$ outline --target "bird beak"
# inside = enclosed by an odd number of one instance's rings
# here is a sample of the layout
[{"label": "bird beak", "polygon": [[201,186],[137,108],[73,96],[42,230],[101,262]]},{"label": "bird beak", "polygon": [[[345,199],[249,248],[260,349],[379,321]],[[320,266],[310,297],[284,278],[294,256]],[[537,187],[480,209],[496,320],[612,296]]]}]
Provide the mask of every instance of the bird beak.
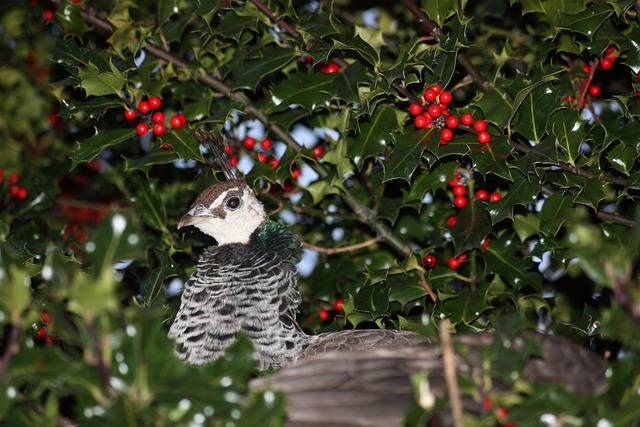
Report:
[{"label": "bird beak", "polygon": [[188,226],[195,225],[202,222],[206,221],[210,218],[215,216],[208,208],[201,204],[196,204],[189,212],[182,217],[177,226],[178,229]]}]

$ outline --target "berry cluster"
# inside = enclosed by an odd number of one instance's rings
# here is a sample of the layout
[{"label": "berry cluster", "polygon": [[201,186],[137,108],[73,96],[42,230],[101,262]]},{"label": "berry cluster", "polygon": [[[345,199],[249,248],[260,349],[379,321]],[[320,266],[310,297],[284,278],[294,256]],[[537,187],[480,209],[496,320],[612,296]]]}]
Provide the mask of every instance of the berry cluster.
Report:
[{"label": "berry cluster", "polygon": [[460,124],[468,127],[472,126],[474,130],[478,133],[477,140],[482,144],[487,144],[490,140],[490,135],[486,130],[487,125],[485,121],[481,119],[475,121],[472,115],[468,113],[464,114],[460,117],[453,115],[448,111],[448,106],[452,100],[452,95],[448,90],[443,90],[441,84],[436,84],[426,88],[424,92],[423,97],[419,99],[421,103],[411,103],[409,107],[410,114],[414,116],[414,123],[417,128],[432,128],[437,127],[441,129],[441,134],[440,145],[446,145],[454,138],[453,130],[459,127]]},{"label": "berry cluster", "polygon": [[[246,136],[243,140],[244,147],[249,150],[258,150],[257,157],[260,162],[271,165],[275,168],[279,167],[279,162],[278,158],[268,154],[273,150],[273,142],[271,138],[266,137],[258,142],[254,137]],[[235,167],[239,161],[238,156],[233,153],[233,149],[230,147],[226,147],[227,153],[229,156],[230,163]],[[315,146],[312,151],[315,158],[321,158],[324,154],[324,150],[321,144]],[[292,165],[292,174],[295,179],[299,178],[301,171],[296,165]]]},{"label": "berry cluster", "polygon": [[41,343],[51,343],[54,341],[59,341],[63,339],[58,336],[53,336],[47,333],[47,330],[51,330],[52,326],[49,313],[45,310],[42,310],[41,316],[42,322],[38,324],[32,324],[33,336],[34,341]]},{"label": "berry cluster", "polygon": [[[465,206],[471,201],[476,200],[492,202],[496,202],[502,199],[501,193],[496,192],[490,193],[483,189],[478,189],[473,197],[468,197],[467,192],[467,185],[458,172],[456,172],[453,179],[448,182],[452,192],[454,206],[459,209]],[[467,260],[467,254],[462,253],[456,257],[450,257],[446,264],[452,269],[457,269],[461,264]],[[423,257],[423,266],[428,269],[432,269],[436,266],[437,262],[435,255],[430,253]],[[454,227],[458,220],[457,215],[450,215],[447,219],[447,226]],[[482,250],[485,250],[489,244],[489,239],[485,237],[481,243]]]},{"label": "berry cluster", "polygon": [[[315,66],[316,69],[323,73],[330,74],[335,73],[341,71],[341,67],[335,62],[332,61],[328,63],[320,63]],[[307,55],[302,58],[302,62],[306,62],[308,64],[313,64],[314,60],[313,56]]]},{"label": "berry cluster", "polygon": [[[167,130],[165,123],[165,115],[162,111],[157,111],[162,105],[162,99],[156,96],[152,96],[147,100],[140,101],[137,107],[137,111],[125,109],[124,116],[127,120],[133,120],[137,118],[140,113],[142,121],[137,124],[136,131],[138,135],[144,135],[148,133],[150,129],[157,136],[163,135]],[[169,121],[172,128],[177,128],[187,123],[187,119],[181,112],[171,117]],[[170,144],[164,144],[159,139],[159,145],[165,149],[170,148]]]},{"label": "berry cluster", "polygon": [[[591,62],[591,65],[583,64],[582,69],[589,77],[582,82],[583,89],[592,97],[596,97],[600,95],[601,91],[601,87],[593,82],[591,79],[598,65],[601,70],[606,71],[611,69],[618,58],[617,55],[617,50],[616,46],[612,45],[606,49],[601,58],[595,59]],[[564,102],[568,104],[573,104],[576,100],[575,96],[571,95],[564,98]],[[578,109],[582,107],[582,105],[578,105]]]},{"label": "berry cluster", "polygon": [[[19,178],[19,174],[13,173],[8,177],[7,181],[8,187],[8,192],[9,196],[19,200],[23,200],[27,197],[28,193],[27,188],[17,185]],[[0,183],[4,183],[4,171],[0,168]]]},{"label": "berry cluster", "polygon": [[[322,308],[318,310],[317,314],[317,318],[320,322],[324,322],[330,320],[332,316],[338,313],[343,311],[343,306],[345,302],[342,298],[337,298],[329,309],[325,308]],[[313,324],[316,316],[310,315],[308,319],[308,324]],[[327,305],[329,303],[324,303]]]}]

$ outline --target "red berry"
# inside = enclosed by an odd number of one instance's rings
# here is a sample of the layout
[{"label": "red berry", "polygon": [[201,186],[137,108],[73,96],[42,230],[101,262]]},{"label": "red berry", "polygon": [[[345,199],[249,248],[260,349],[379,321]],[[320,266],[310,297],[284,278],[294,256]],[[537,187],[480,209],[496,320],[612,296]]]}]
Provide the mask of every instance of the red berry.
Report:
[{"label": "red berry", "polygon": [[640,90],[639,90],[637,91],[636,92],[636,97],[640,97]]},{"label": "red berry", "polygon": [[160,148],[164,149],[168,149],[172,146],[170,144],[166,143]]},{"label": "red berry", "polygon": [[323,147],[320,145],[318,145],[313,148],[313,155],[315,158],[319,158],[323,156],[324,152]]},{"label": "red berry", "polygon": [[37,333],[35,337],[33,338],[37,339],[35,340],[42,339],[46,336],[46,330],[44,325],[41,325],[39,328]]},{"label": "red berry", "polygon": [[457,217],[453,215],[450,215],[447,220],[447,225],[450,227],[454,227],[457,222]]},{"label": "red berry", "polygon": [[177,128],[181,126],[183,124],[182,120],[179,115],[175,115],[170,118],[170,124],[173,128]]},{"label": "red berry", "polygon": [[165,133],[166,129],[166,127],[161,123],[155,123],[153,127],[153,133],[156,135],[161,135]]},{"label": "red berry", "polygon": [[498,193],[497,192],[493,192],[489,197],[489,201],[492,202],[496,202],[500,200],[502,196]]},{"label": "red berry", "polygon": [[187,123],[187,119],[185,115],[181,113],[179,113],[178,116],[180,119],[183,125]]},{"label": "red berry", "polygon": [[466,192],[466,187],[463,185],[458,184],[453,187],[452,191],[455,196],[464,196]]},{"label": "red berry", "polygon": [[488,143],[490,139],[490,135],[488,132],[484,131],[483,131],[478,134],[477,139],[479,143],[484,144]]},{"label": "red berry", "polygon": [[319,318],[323,321],[327,321],[330,317],[330,313],[326,310],[325,309],[321,309],[318,313]]},{"label": "red berry", "polygon": [[27,189],[23,187],[18,187],[18,191],[16,197],[21,200],[23,200],[26,198],[27,194]]},{"label": "red berry", "polygon": [[571,95],[564,98],[563,102],[569,104],[573,104],[571,103],[575,102],[575,96]]},{"label": "red berry", "polygon": [[457,269],[460,265],[461,264],[460,260],[455,257],[451,257],[448,261],[448,266],[452,269]]},{"label": "red berry", "polygon": [[441,104],[441,112],[444,116],[448,117],[450,116],[450,112],[444,107],[447,107],[443,104]]},{"label": "red berry", "polygon": [[265,163],[267,162],[267,155],[263,153],[258,153],[258,158],[260,162]]},{"label": "red berry", "polygon": [[447,141],[447,142],[452,140],[453,136],[453,132],[451,129],[447,128],[443,128],[441,132],[441,136],[442,140]]},{"label": "red berry", "polygon": [[250,149],[254,149],[256,143],[256,139],[248,136],[244,138],[243,143],[246,148],[252,150]]},{"label": "red berry", "polygon": [[416,103],[411,103],[409,109],[410,114],[415,116],[421,114],[423,110],[423,108],[420,104]]},{"label": "red berry", "polygon": [[491,397],[488,396],[484,398],[483,403],[483,407],[484,411],[488,411],[492,406],[492,401]]},{"label": "red berry", "polygon": [[161,99],[159,97],[155,96],[151,96],[148,101],[149,104],[151,108],[155,110],[161,107],[162,103]]},{"label": "red berry", "polygon": [[42,15],[45,22],[49,23],[53,18],[54,14],[55,13],[51,10],[47,9],[48,10],[44,10]]},{"label": "red berry", "polygon": [[487,248],[489,244],[489,238],[487,237],[482,241],[481,245],[483,250],[487,249]]},{"label": "red berry", "polygon": [[440,93],[439,98],[440,103],[445,104],[449,104],[452,100],[452,95],[449,91],[445,90]]},{"label": "red berry", "polygon": [[484,200],[488,199],[489,196],[487,191],[483,189],[481,189],[477,191],[475,195],[476,199],[480,200]]},{"label": "red berry", "polygon": [[152,117],[152,121],[155,123],[163,123],[165,119],[165,117],[164,113],[160,112],[155,112]]},{"label": "red berry", "polygon": [[454,116],[451,116],[447,118],[446,122],[446,126],[452,129],[453,129],[457,128],[459,124],[459,120],[458,117]]},{"label": "red berry", "polygon": [[41,313],[41,315],[42,321],[49,325],[50,322],[50,317],[49,313],[45,310],[44,309]]},{"label": "red berry", "polygon": [[589,91],[590,95],[595,97],[599,95],[601,91],[601,89],[598,85],[594,84],[591,84],[589,88]]},{"label": "red berry", "polygon": [[428,108],[427,111],[428,115],[432,117],[432,118],[436,118],[440,116],[441,114],[441,108],[439,105],[435,104],[431,104]]},{"label": "red berry", "polygon": [[499,406],[496,410],[496,415],[499,420],[503,420],[507,417],[508,413],[507,409],[503,406]]},{"label": "red berry", "polygon": [[454,204],[457,208],[461,208],[467,205],[468,201],[468,200],[466,197],[462,196],[458,196],[454,198]]},{"label": "red berry", "polygon": [[291,171],[293,178],[298,179],[301,175],[301,169],[295,166],[294,166]]},{"label": "red berry", "polygon": [[602,70],[608,70],[612,68],[614,61],[610,58],[602,58],[601,63],[600,61],[600,66]]},{"label": "red berry", "polygon": [[19,174],[17,173],[13,173],[9,176],[8,183],[11,185],[16,184],[19,179]]},{"label": "red berry", "polygon": [[436,94],[437,95],[441,93],[442,89],[441,83],[440,85],[438,82],[438,84],[431,86],[431,88]]},{"label": "red berry", "polygon": [[425,116],[421,114],[419,115],[417,115],[414,119],[414,123],[417,128],[425,128],[427,125],[429,121],[426,116]]},{"label": "red berry", "polygon": [[125,109],[124,113],[124,117],[128,120],[132,120],[136,118],[137,116],[137,114],[133,111],[127,110]]},{"label": "red berry", "polygon": [[640,69],[637,73],[637,80],[640,81]]},{"label": "red berry", "polygon": [[430,269],[434,267],[435,267],[437,261],[435,256],[431,254],[427,254],[423,259],[423,266],[426,268]]},{"label": "red berry", "polygon": [[235,156],[229,156],[229,163],[230,163],[232,167],[236,167],[238,163],[239,159],[238,156],[233,155]]},{"label": "red berry", "polygon": [[321,68],[320,71],[324,73],[329,73],[327,74],[334,73],[340,71],[340,67],[336,64],[332,62],[327,65]]},{"label": "red berry", "polygon": [[468,113],[466,113],[461,116],[461,122],[466,126],[470,126],[473,122],[474,119],[472,115]]},{"label": "red berry", "polygon": [[583,71],[588,74],[590,73],[590,67],[586,64],[582,66]]},{"label": "red berry", "polygon": [[142,113],[148,113],[151,109],[149,102],[145,101],[141,101],[138,105],[138,110]]},{"label": "red berry", "polygon": [[9,188],[9,192],[10,196],[15,197],[17,197],[19,189],[19,187],[15,186],[13,186]]},{"label": "red berry", "polygon": [[136,130],[137,134],[142,135],[146,134],[148,131],[149,130],[148,125],[147,125],[144,123],[140,123],[136,126]]},{"label": "red berry", "polygon": [[486,126],[487,126],[485,121],[481,119],[478,120],[477,119],[473,125],[474,130],[475,130],[478,132],[482,132],[486,130]]},{"label": "red berry", "polygon": [[272,166],[275,170],[277,168],[279,164],[279,160],[277,158],[273,157],[269,159],[268,164]]},{"label": "red berry", "polygon": [[273,145],[272,139],[266,138],[260,142],[261,147],[266,150],[271,149]]},{"label": "red berry", "polygon": [[614,45],[610,45],[605,51],[604,55],[608,57],[612,55],[615,52],[616,48]]},{"label": "red berry", "polygon": [[424,95],[424,99],[429,102],[431,102],[435,100],[437,96],[436,92],[431,88],[429,88],[425,90]]},{"label": "red berry", "polygon": [[337,311],[344,311],[343,306],[345,303],[345,301],[344,300],[339,298],[334,303],[334,309]]}]

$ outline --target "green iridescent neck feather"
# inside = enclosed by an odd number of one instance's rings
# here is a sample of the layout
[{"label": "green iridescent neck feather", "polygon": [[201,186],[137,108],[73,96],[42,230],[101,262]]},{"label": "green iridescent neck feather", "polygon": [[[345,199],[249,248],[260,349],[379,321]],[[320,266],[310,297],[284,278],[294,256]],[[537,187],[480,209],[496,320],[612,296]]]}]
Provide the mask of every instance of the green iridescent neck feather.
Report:
[{"label": "green iridescent neck feather", "polygon": [[282,259],[291,263],[295,264],[299,262],[301,258],[301,244],[293,232],[281,223],[273,220],[267,219],[264,224],[257,228],[251,237],[250,244],[255,246],[261,250],[265,251],[267,250],[276,252],[280,254]]}]

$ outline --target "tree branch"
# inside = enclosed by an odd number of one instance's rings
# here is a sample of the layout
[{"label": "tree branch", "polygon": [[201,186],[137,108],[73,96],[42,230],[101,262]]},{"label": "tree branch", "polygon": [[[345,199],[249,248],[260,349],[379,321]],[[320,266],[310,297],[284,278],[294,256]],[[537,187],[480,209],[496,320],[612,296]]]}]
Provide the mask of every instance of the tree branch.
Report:
[{"label": "tree branch", "polygon": [[367,247],[375,244],[379,242],[380,240],[377,236],[366,241],[360,243],[338,248],[325,248],[313,245],[309,243],[302,242],[303,246],[307,247],[316,251],[329,255],[353,251]]},{"label": "tree branch", "polygon": [[450,401],[453,425],[455,427],[463,427],[463,407],[460,392],[457,381],[457,372],[455,360],[455,355],[449,330],[451,323],[448,319],[440,322],[439,328],[440,338],[442,349],[443,366],[445,381]]},{"label": "tree branch", "polygon": [[7,369],[13,356],[18,352],[19,348],[18,342],[20,329],[17,327],[20,323],[20,315],[15,309],[12,313],[12,318],[11,323],[9,326],[9,337],[6,344],[5,351],[0,360],[0,380],[2,380]]}]

